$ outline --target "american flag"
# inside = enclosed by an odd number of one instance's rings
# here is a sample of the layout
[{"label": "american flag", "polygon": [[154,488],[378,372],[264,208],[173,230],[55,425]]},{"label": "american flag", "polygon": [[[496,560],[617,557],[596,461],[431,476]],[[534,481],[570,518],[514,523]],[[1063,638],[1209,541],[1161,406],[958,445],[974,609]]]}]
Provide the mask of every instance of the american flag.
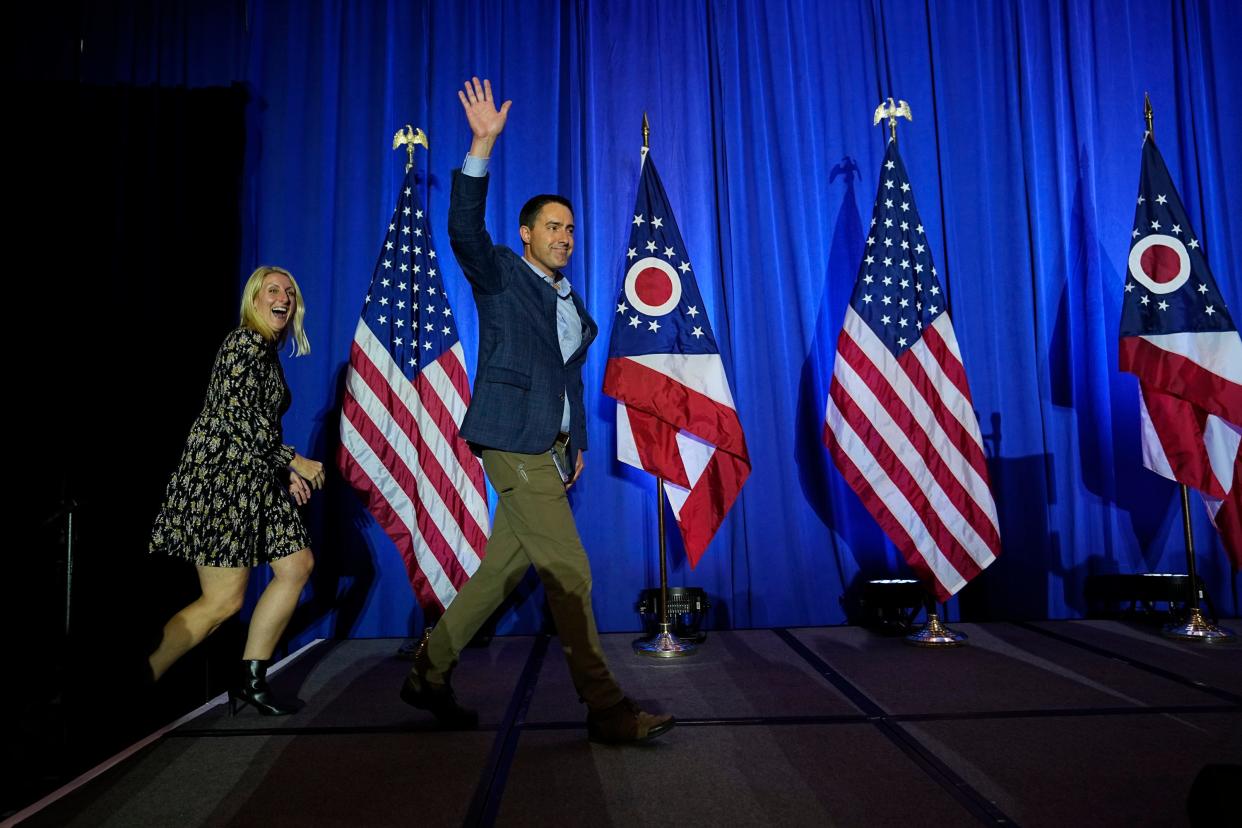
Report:
[{"label": "american flag", "polygon": [[414,198],[415,188],[408,172],[379,255],[352,345],[341,419],[338,460],[341,470],[401,552],[413,590],[424,609],[445,609],[481,562],[490,528],[483,469],[457,431],[471,398],[463,354],[424,212]]},{"label": "american flag", "polygon": [[947,600],[1000,554],[999,527],[977,421],[960,352],[909,179],[895,142],[890,140],[884,159],[865,254],[839,338],[822,437],[841,473],[913,569],[933,588],[939,600]]},{"label": "american flag", "polygon": [[648,152],[644,149],[636,204],[630,230],[622,287],[617,301],[603,391],[617,400],[618,460],[665,479],[665,492],[679,527],[691,567],[696,566],[751,471],[744,435],[710,322],[666,194]]},{"label": "american flag", "polygon": [[1140,414],[1144,466],[1160,475],[1199,490],[1237,570],[1242,562],[1242,343],[1188,216],[1152,136],[1145,137],[1120,328],[1120,369],[1137,375],[1140,383]]}]

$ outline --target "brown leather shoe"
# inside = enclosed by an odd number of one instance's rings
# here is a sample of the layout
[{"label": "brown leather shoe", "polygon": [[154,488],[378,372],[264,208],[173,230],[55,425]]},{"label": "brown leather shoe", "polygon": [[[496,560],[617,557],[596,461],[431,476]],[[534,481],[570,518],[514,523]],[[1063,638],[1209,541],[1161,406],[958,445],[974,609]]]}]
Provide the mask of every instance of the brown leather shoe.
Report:
[{"label": "brown leather shoe", "polygon": [[426,673],[429,667],[427,649],[428,629],[414,655],[414,665],[403,684],[400,693],[401,699],[411,706],[431,712],[440,724],[450,729],[463,730],[472,730],[478,727],[478,713],[460,705],[448,681],[442,684],[427,680]]},{"label": "brown leather shoe", "polygon": [[657,715],[643,711],[637,704],[627,697],[611,707],[601,711],[590,711],[587,718],[588,736],[591,741],[609,744],[627,744],[647,742],[670,730],[676,723],[672,715]]},{"label": "brown leather shoe", "polygon": [[472,730],[478,727],[478,713],[461,706],[449,684],[435,684],[424,679],[413,670],[407,677],[401,688],[400,696],[403,701],[416,708],[429,711],[441,725],[453,730]]}]

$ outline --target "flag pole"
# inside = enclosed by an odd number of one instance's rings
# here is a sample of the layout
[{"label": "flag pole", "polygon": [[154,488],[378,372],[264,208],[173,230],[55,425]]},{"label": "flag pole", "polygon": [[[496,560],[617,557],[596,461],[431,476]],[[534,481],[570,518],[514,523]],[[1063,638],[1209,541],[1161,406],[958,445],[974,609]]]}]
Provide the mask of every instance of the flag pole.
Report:
[{"label": "flag pole", "polygon": [[[907,636],[904,641],[912,645],[931,648],[941,648],[959,646],[967,639],[966,635],[952,630],[943,624],[937,611],[934,593],[928,590],[925,601],[927,619],[923,627]],[[890,97],[880,103],[873,114],[873,126],[878,125],[886,119],[888,123],[889,141],[896,144],[898,118],[903,117],[912,123],[912,114],[908,102]]]},{"label": "flag pole", "polygon": [[[1184,622],[1166,625],[1163,629],[1164,636],[1169,638],[1207,643],[1232,642],[1236,637],[1232,630],[1210,623],[1203,617],[1201,609],[1202,587],[1197,575],[1196,560],[1189,503],[1189,490],[1187,484],[1179,484],[1184,538],[1187,558],[1187,571],[1189,583],[1188,616]],[[1147,137],[1154,141],[1153,111],[1149,94],[1144,92],[1144,118]]]},{"label": "flag pole", "polygon": [[[420,145],[429,152],[429,139],[423,130],[408,124],[397,130],[393,137],[392,148],[395,151],[403,147],[406,151],[407,157],[404,172],[408,175],[415,165],[414,157],[416,145]],[[439,616],[434,614],[426,607],[422,607],[424,627],[421,636],[407,638],[398,649],[396,655],[399,659],[412,660],[420,648],[425,650],[430,635]],[[470,644],[476,645],[480,642],[486,643],[491,638],[487,632],[479,632]]]},{"label": "flag pole", "polygon": [[[408,124],[397,130],[393,137],[392,148],[395,151],[404,146],[408,155],[404,171],[408,175],[414,165],[414,146],[420,144],[429,151],[429,144],[426,134],[419,128],[414,128]],[[423,608],[423,630],[420,636],[408,638],[397,648],[396,657],[403,660],[412,660],[419,649],[425,649],[437,618],[430,618],[427,608]]]},{"label": "flag pole", "polygon": [[1166,625],[1163,629],[1163,635],[1169,638],[1207,643],[1232,642],[1236,637],[1232,630],[1210,623],[1203,617],[1200,605],[1202,598],[1202,587],[1197,575],[1194,545],[1189,502],[1189,491],[1186,484],[1180,484],[1181,503],[1183,528],[1187,559],[1187,570],[1189,582],[1188,617],[1184,622]]},{"label": "flag pole", "polygon": [[[392,149],[395,151],[404,146],[407,152],[407,161],[403,171],[408,175],[414,165],[414,148],[416,144],[420,144],[429,151],[429,142],[425,133],[419,128],[414,128],[408,124],[403,129],[398,129],[393,138]],[[421,637],[406,639],[398,649],[396,655],[399,659],[412,660],[419,648],[425,649],[430,635],[434,627],[434,622],[439,618],[429,619],[427,610],[423,608],[423,615],[424,628]]]},{"label": "flag pole", "polygon": [[[640,638],[634,641],[633,647],[637,655],[662,658],[674,658],[692,655],[697,651],[697,644],[681,640],[673,633],[669,615],[667,557],[667,550],[665,528],[665,493],[664,478],[658,477],[657,492],[658,538],[660,573],[660,620],[657,633],[649,639]],[[642,122],[643,149],[648,151],[650,130],[648,115],[644,112]]]}]

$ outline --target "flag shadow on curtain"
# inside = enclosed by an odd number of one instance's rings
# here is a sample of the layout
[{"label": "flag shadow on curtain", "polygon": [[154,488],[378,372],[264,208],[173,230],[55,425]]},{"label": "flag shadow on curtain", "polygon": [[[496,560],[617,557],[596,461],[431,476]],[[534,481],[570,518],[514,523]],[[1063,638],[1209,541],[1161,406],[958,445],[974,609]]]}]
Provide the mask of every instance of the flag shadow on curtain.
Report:
[{"label": "flag shadow on curtain", "polygon": [[[1076,576],[1062,565],[1062,535],[1053,529],[1048,508],[1056,504],[1056,490],[1046,482],[1054,478],[1055,457],[1051,453],[1006,457],[1002,453],[1002,415],[994,411],[986,420],[976,411],[986,452],[988,471],[1000,526],[1002,554],[957,595],[960,618],[973,621],[996,620],[1043,619],[1049,617],[1049,574],[1074,580]],[[1036,484],[1040,488],[1032,498],[1032,488]],[[986,421],[990,429],[982,430]]]},{"label": "flag shadow on curtain", "polygon": [[858,573],[858,577],[888,577],[909,573],[882,531],[851,490],[843,484],[823,442],[824,419],[835,354],[835,344],[863,255],[864,232],[853,185],[861,176],[856,161],[846,154],[830,173],[828,186],[841,186],[843,190],[830,247],[812,341],[801,370],[795,416],[794,459],[803,496],[821,522],[829,529],[831,552],[839,580],[844,588],[851,582],[850,573]]},{"label": "flag shadow on curtain", "polygon": [[370,515],[331,461],[336,455],[339,444],[341,410],[349,366],[344,362],[338,367],[331,400],[314,416],[316,424],[311,433],[308,456],[322,460],[329,473],[321,496],[313,499],[304,514],[314,544],[315,564],[306,593],[309,597],[301,602],[290,622],[287,636],[291,649],[307,633],[314,632],[312,637],[351,638],[362,614],[376,576],[375,556],[390,552],[374,548],[366,531],[371,522]]},{"label": "flag shadow on curtain", "polygon": [[[1111,260],[1098,235],[1096,205],[1092,202],[1084,178],[1090,173],[1086,148],[1080,150],[1078,179],[1068,224],[1072,262],[1061,291],[1048,352],[1050,395],[1053,406],[1073,414],[1082,488],[1099,498],[1106,507],[1115,506],[1126,513],[1149,570],[1158,564],[1163,546],[1160,539],[1167,531],[1167,517],[1175,497],[1175,488],[1143,467],[1139,427],[1138,384],[1118,371],[1118,335],[1124,274],[1109,266]],[[1126,569],[1125,556],[1114,545],[1119,538],[1106,528],[1100,535],[1101,548],[1070,550],[1074,560],[1087,560],[1087,574],[1120,572]],[[1124,254],[1129,238],[1123,237],[1108,243],[1115,253]]]}]

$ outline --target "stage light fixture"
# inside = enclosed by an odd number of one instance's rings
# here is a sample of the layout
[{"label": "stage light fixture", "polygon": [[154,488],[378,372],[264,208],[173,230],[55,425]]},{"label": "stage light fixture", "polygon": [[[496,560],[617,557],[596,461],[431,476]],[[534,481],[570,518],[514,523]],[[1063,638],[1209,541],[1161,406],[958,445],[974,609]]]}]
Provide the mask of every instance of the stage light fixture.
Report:
[{"label": "stage light fixture", "polygon": [[922,609],[926,598],[925,588],[919,581],[912,579],[872,579],[864,582],[854,598],[853,607],[847,607],[847,615],[862,626],[893,635],[909,633],[914,619]]},{"label": "stage light fixture", "polygon": [[[1164,620],[1181,615],[1177,607],[1187,603],[1191,595],[1190,575],[1180,573],[1136,573],[1132,574],[1096,574],[1087,576],[1084,592],[1087,600],[1089,614],[1098,617],[1126,617]],[[1200,592],[1205,602],[1208,616],[1216,620],[1216,609],[1201,579],[1197,579]],[[1158,608],[1158,604],[1166,604],[1167,610],[1163,611]]]},{"label": "stage light fixture", "polygon": [[[670,587],[668,591],[669,606],[668,613],[670,622],[673,626],[673,632],[678,639],[698,644],[704,642],[708,634],[702,628],[711,605],[704,589],[696,587]],[[660,623],[660,588],[642,589],[637,605],[637,610],[648,634],[653,635],[658,631]]]}]

